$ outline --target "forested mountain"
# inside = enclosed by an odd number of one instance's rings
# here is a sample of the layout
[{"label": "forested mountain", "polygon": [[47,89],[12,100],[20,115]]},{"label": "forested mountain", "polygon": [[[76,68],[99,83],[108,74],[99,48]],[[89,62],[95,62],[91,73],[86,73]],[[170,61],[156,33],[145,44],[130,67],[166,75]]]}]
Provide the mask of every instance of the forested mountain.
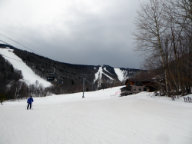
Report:
[{"label": "forested mountain", "polygon": [[[110,66],[106,65],[100,66],[71,64],[59,62],[50,59],[27,51],[21,50],[9,45],[0,44],[0,61],[1,65],[0,70],[0,79],[1,85],[0,94],[5,96],[7,98],[24,97],[29,94],[40,95],[47,95],[48,92],[59,94],[64,93],[69,93],[82,91],[83,87],[83,80],[84,82],[85,90],[88,91],[111,87],[123,84],[127,78],[132,76],[140,70],[136,69],[124,68],[114,68]],[[23,69],[26,68],[17,69],[16,65],[20,65],[21,61],[27,65],[34,73],[52,84],[52,86],[44,88],[37,79],[35,84],[31,85],[27,84],[25,80],[21,80],[23,77]],[[6,49],[10,51],[7,51],[7,55],[1,52],[1,51]],[[13,58],[9,53],[16,55],[19,59]],[[13,60],[16,64],[12,64],[9,60]]]}]

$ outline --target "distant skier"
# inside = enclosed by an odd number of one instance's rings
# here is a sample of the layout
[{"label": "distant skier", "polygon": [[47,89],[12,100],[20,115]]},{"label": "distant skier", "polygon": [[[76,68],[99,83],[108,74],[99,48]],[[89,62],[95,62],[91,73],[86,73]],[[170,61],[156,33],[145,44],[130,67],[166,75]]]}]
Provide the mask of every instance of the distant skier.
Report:
[{"label": "distant skier", "polygon": [[30,96],[27,101],[28,105],[27,104],[27,109],[31,108],[30,109],[32,108],[32,104],[33,100],[32,96]]}]

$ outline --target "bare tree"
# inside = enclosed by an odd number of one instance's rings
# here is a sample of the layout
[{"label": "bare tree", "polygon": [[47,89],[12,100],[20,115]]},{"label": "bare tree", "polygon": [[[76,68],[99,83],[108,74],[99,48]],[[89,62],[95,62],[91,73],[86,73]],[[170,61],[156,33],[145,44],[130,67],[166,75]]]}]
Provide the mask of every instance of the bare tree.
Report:
[{"label": "bare tree", "polygon": [[138,14],[137,23],[137,33],[135,34],[138,45],[138,49],[145,51],[148,55],[148,67],[150,64],[151,69],[161,69],[164,76],[164,83],[166,85],[161,87],[165,89],[165,92],[168,96],[181,93],[186,94],[191,92],[192,80],[191,74],[192,70],[192,0],[179,0],[175,1],[171,0],[149,0],[148,4],[143,4],[141,10]]},{"label": "bare tree", "polygon": [[167,39],[165,39],[166,35],[166,28],[167,30],[166,24],[164,20],[164,8],[163,4],[164,2],[160,0],[150,0],[149,3],[143,5],[141,10],[138,14],[137,25],[137,32],[136,35],[135,33],[136,39],[139,44],[138,46],[139,50],[143,50],[146,52],[151,56],[159,61],[163,69],[165,82],[165,89],[167,95],[168,93],[168,88],[169,90],[168,83],[168,72],[167,65],[168,61],[167,60],[168,52],[167,48],[164,44]]},{"label": "bare tree", "polygon": [[176,8],[177,10],[175,13],[175,24],[179,26],[177,28],[180,30],[178,42],[179,52],[178,60],[177,65],[179,65],[178,69],[180,70],[179,81],[179,86],[182,91],[182,94],[189,93],[191,93],[192,79],[191,73],[192,71],[192,1],[190,0],[178,0],[175,2],[173,2],[173,4]]}]

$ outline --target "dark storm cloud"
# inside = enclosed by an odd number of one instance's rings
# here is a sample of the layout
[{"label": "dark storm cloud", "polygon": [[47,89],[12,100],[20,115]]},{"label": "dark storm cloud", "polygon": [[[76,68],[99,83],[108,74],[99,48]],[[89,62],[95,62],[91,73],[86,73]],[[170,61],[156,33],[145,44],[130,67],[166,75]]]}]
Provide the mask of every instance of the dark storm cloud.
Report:
[{"label": "dark storm cloud", "polygon": [[[7,35],[25,45],[27,46],[22,49],[32,49],[31,51],[39,54],[59,61],[78,64],[85,64],[98,65],[107,64],[112,66],[121,67],[133,67],[138,68],[140,65],[143,58],[141,57],[139,53],[135,51],[135,42],[133,39],[134,26],[134,22],[136,15],[136,10],[138,7],[139,1],[133,2],[130,0],[116,0],[108,1],[106,0],[105,3],[107,6],[102,9],[96,8],[92,13],[92,9],[89,11],[84,11],[84,10],[72,7],[68,13],[71,15],[66,19],[62,12],[59,18],[55,17],[53,22],[46,19],[41,24],[41,19],[44,19],[43,15],[39,18],[40,20],[34,19],[30,19],[28,23],[26,18],[23,23],[17,19],[16,15],[12,18],[16,19],[16,22],[8,25],[9,26],[0,26],[2,33]],[[4,36],[0,36],[1,40],[3,38],[7,40]],[[24,14],[23,18],[27,17]],[[29,15],[32,15],[29,11]],[[3,23],[7,25],[7,22]],[[1,14],[0,16],[5,16]],[[71,5],[73,6],[73,2]]]}]

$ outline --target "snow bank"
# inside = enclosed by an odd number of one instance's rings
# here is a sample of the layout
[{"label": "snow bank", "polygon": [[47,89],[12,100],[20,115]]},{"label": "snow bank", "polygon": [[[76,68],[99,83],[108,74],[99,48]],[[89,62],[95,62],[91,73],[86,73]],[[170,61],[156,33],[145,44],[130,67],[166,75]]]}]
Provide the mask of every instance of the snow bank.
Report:
[{"label": "snow bank", "polygon": [[22,59],[18,57],[18,56],[14,54],[13,49],[6,48],[4,49],[0,48],[0,53],[4,58],[5,59],[17,70],[20,70],[22,74],[24,82],[28,85],[35,85],[38,80],[38,84],[42,85],[44,88],[52,86],[51,85],[51,83],[45,80],[39,76],[34,73],[31,68],[26,65],[22,60]]}]

